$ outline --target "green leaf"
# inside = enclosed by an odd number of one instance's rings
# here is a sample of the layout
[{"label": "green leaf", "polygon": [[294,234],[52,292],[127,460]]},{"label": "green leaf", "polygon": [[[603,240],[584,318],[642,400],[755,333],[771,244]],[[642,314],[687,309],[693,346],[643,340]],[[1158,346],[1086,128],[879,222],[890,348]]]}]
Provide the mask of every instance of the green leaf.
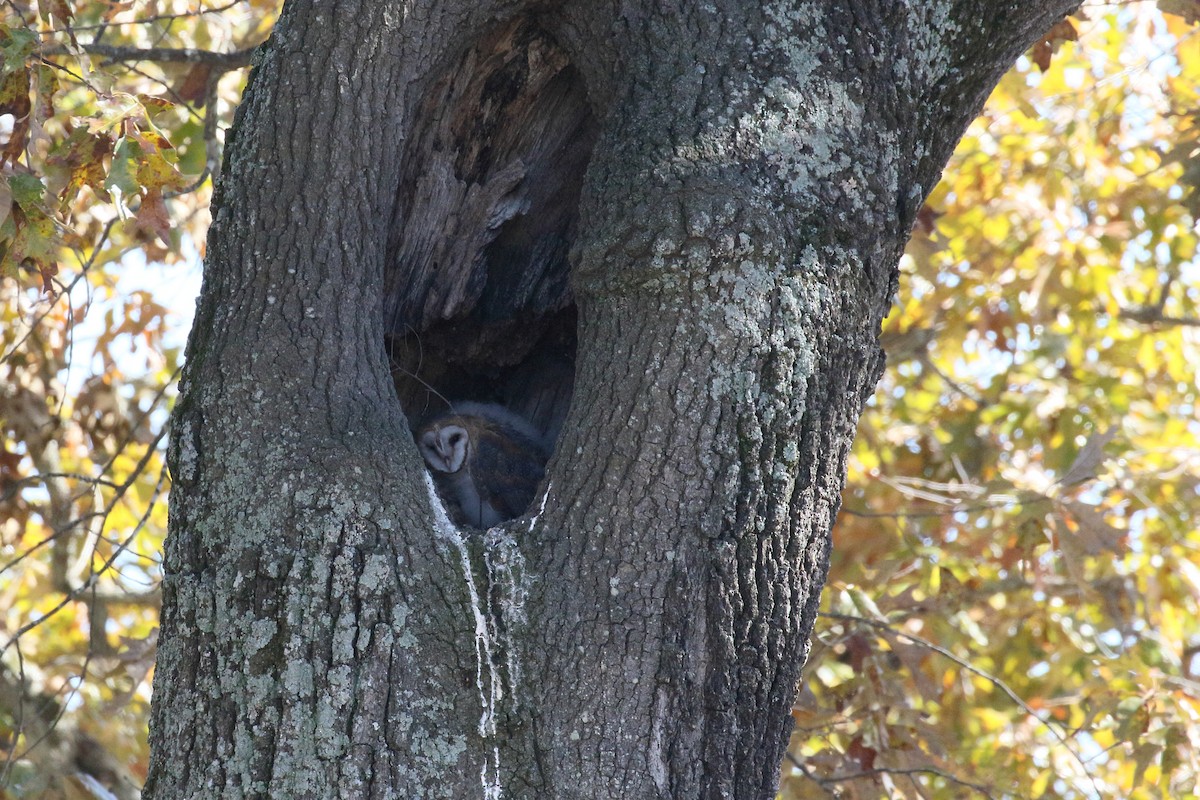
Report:
[{"label": "green leaf", "polygon": [[116,189],[128,198],[139,195],[141,191],[141,186],[137,178],[140,163],[143,156],[141,147],[130,137],[123,137],[117,141],[108,175],[104,183],[105,188],[109,190]]},{"label": "green leaf", "polygon": [[34,175],[18,173],[9,177],[8,183],[12,192],[12,200],[19,206],[27,211],[42,205],[45,194],[45,186],[41,180]]},{"label": "green leaf", "polygon": [[37,43],[37,36],[34,30],[23,28],[12,29],[6,25],[0,25],[0,55],[3,59],[3,63],[0,69],[0,74],[6,75],[11,72],[24,69],[28,58],[32,55]]}]

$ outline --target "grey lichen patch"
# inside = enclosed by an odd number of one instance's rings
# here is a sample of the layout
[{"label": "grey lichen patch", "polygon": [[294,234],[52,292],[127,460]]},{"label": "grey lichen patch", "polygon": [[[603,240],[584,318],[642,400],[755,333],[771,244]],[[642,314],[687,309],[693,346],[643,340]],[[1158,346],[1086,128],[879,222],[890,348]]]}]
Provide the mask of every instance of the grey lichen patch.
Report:
[{"label": "grey lichen patch", "polygon": [[785,445],[782,454],[781,460],[784,465],[791,467],[798,463],[799,457],[799,446],[797,440],[790,440]]},{"label": "grey lichen patch", "polygon": [[747,138],[753,138],[763,159],[773,167],[776,178],[789,194],[797,196],[812,193],[816,183],[851,169],[853,165],[846,151],[846,142],[855,140],[863,123],[864,108],[851,98],[845,87],[831,81],[813,82],[806,84],[786,83],[777,77],[769,83],[762,99],[749,111],[740,117],[737,124]]},{"label": "grey lichen patch", "polygon": [[429,761],[434,765],[450,767],[458,764],[467,750],[467,740],[465,735],[459,734],[449,734],[437,735],[430,734],[413,736],[413,750],[414,754]]},{"label": "grey lichen patch", "polygon": [[407,603],[397,602],[392,605],[391,611],[392,613],[391,625],[394,630],[404,630],[412,612],[411,608]]},{"label": "grey lichen patch", "polygon": [[205,634],[213,634],[217,629],[217,615],[216,608],[211,592],[203,591],[196,591],[197,586],[187,586],[189,590],[186,595],[191,602],[193,611],[192,620],[198,632]]},{"label": "grey lichen patch", "polygon": [[296,659],[289,659],[286,665],[283,677],[283,689],[286,694],[294,697],[305,698],[312,695],[314,688],[314,681],[313,668],[310,663]]},{"label": "grey lichen patch", "polygon": [[275,722],[276,715],[271,704],[277,693],[278,683],[272,675],[249,675],[244,678],[246,692],[245,690],[247,717],[261,718],[265,714],[270,721]]},{"label": "grey lichen patch", "polygon": [[745,260],[739,263],[737,272],[722,273],[722,281],[725,285],[728,302],[718,305],[723,311],[723,326],[729,335],[754,341],[761,338],[762,324],[769,312],[770,293],[777,276],[777,270],[770,266],[756,261]]},{"label": "grey lichen patch", "polygon": [[388,586],[395,578],[391,560],[378,552],[368,555],[358,577],[359,583],[363,591],[373,594]]},{"label": "grey lichen patch", "polygon": [[246,639],[246,651],[249,656],[269,646],[278,630],[278,623],[272,619],[256,619],[251,623],[249,633]]},{"label": "grey lichen patch", "polygon": [[318,698],[316,713],[317,717],[317,735],[318,741],[326,752],[337,752],[345,749],[346,739],[343,729],[346,710],[353,702],[354,676],[352,668],[348,666],[341,666],[328,671],[325,689]]},{"label": "grey lichen patch", "polygon": [[277,694],[278,682],[273,675],[245,675],[246,695],[254,711],[260,711],[270,708],[270,700]]},{"label": "grey lichen patch", "polygon": [[921,55],[919,59],[905,60],[901,66],[907,69],[897,69],[897,76],[910,76],[909,83],[915,89],[926,89],[952,75],[957,43],[964,40],[966,32],[953,12],[954,4],[948,0],[928,0],[918,5],[919,12],[906,14],[907,32],[911,42],[910,51]]},{"label": "grey lichen patch", "polygon": [[371,503],[361,498],[352,496],[344,490],[334,491],[332,512],[335,518],[341,520],[347,520],[353,518],[369,518],[372,512],[372,507]]},{"label": "grey lichen patch", "polygon": [[332,658],[337,663],[344,663],[351,662],[356,658],[355,647],[359,632],[356,626],[356,620],[353,610],[349,607],[339,616],[338,623],[334,629],[332,645]]},{"label": "grey lichen patch", "polygon": [[787,276],[778,280],[776,292],[776,322],[770,333],[771,345],[777,348],[800,346],[809,359],[808,366],[812,366],[812,342],[808,341],[806,331],[812,329],[811,320],[827,317],[833,310],[833,292],[823,283],[805,277]]},{"label": "grey lichen patch", "polygon": [[193,481],[198,473],[198,465],[199,457],[196,445],[196,432],[189,415],[181,415],[175,426],[173,433],[176,457],[175,468],[180,479],[184,481]]},{"label": "grey lichen patch", "polygon": [[298,488],[294,494],[294,499],[295,505],[299,508],[311,508],[316,507],[319,494],[315,487]]}]

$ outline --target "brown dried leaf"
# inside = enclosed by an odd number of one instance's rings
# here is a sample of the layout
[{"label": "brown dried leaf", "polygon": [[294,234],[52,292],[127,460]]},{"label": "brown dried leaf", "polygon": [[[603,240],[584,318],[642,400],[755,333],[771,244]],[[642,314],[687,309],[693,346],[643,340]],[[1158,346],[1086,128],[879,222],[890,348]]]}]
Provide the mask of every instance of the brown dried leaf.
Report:
[{"label": "brown dried leaf", "polygon": [[17,69],[7,75],[0,83],[0,114],[11,114],[13,118],[13,125],[8,141],[0,151],[0,166],[6,162],[15,163],[26,147],[29,134],[31,113],[30,88],[30,72],[26,69]]},{"label": "brown dried leaf", "polygon": [[1118,431],[1118,427],[1114,425],[1105,430],[1094,432],[1087,440],[1066,472],[1058,482],[1062,486],[1067,487],[1075,485],[1094,478],[1097,470],[1106,459],[1103,448],[1114,439]]},{"label": "brown dried leaf", "polygon": [[874,769],[875,761],[878,754],[877,750],[866,745],[863,741],[861,737],[855,737],[851,742],[847,750],[847,755],[856,760],[861,768],[868,771]]},{"label": "brown dried leaf", "polygon": [[57,297],[57,292],[53,283],[53,279],[59,272],[58,264],[56,262],[44,260],[37,260],[37,265],[42,282],[42,292],[49,297]]},{"label": "brown dried leaf", "polygon": [[936,220],[941,216],[941,212],[937,211],[927,203],[920,208],[914,222],[914,231],[918,231],[926,235],[932,234],[935,228]]},{"label": "brown dried leaf", "polygon": [[1095,556],[1106,552],[1119,553],[1124,552],[1125,532],[1108,524],[1103,517],[1094,507],[1076,501],[1072,501],[1062,505],[1074,525],[1073,533],[1084,553]]},{"label": "brown dried leaf", "polygon": [[151,188],[143,198],[136,215],[137,222],[139,227],[159,237],[164,242],[169,244],[171,225],[168,211],[160,188]]},{"label": "brown dried leaf", "polygon": [[1157,5],[1162,12],[1178,16],[1191,25],[1200,23],[1200,0],[1158,0]]},{"label": "brown dried leaf", "polygon": [[73,14],[71,9],[66,0],[39,0],[39,15],[46,20],[55,20],[63,26],[69,26],[73,18]]},{"label": "brown dried leaf", "polygon": [[1034,44],[1030,52],[1030,57],[1034,64],[1037,65],[1040,71],[1044,72],[1049,68],[1053,51],[1049,43],[1045,39]]},{"label": "brown dried leaf", "polygon": [[22,459],[22,455],[11,452],[7,449],[7,444],[0,446],[0,481],[8,479],[20,478],[19,464]]},{"label": "brown dried leaf", "polygon": [[1049,68],[1053,55],[1064,41],[1077,41],[1078,33],[1073,23],[1068,19],[1064,18],[1047,32],[1031,49],[1030,57],[1043,73]]},{"label": "brown dried leaf", "polygon": [[136,4],[136,0],[129,0],[126,2],[113,2],[110,0],[110,5],[104,12],[103,16],[106,21],[111,21],[120,13],[134,8]]},{"label": "brown dried leaf", "polygon": [[207,92],[208,83],[212,70],[211,64],[197,63],[190,68],[181,82],[176,88],[176,95],[198,108],[203,107]]}]

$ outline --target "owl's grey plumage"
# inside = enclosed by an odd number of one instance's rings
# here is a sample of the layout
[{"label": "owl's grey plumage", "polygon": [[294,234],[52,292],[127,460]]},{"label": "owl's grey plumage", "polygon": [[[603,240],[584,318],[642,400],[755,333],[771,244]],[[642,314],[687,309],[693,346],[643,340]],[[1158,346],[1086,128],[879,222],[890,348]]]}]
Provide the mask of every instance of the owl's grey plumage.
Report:
[{"label": "owl's grey plumage", "polygon": [[452,404],[452,410],[427,419],[416,431],[416,441],[450,517],[456,524],[487,528],[520,515],[528,508],[544,475],[549,449],[534,427],[521,417],[498,405],[472,402]]}]

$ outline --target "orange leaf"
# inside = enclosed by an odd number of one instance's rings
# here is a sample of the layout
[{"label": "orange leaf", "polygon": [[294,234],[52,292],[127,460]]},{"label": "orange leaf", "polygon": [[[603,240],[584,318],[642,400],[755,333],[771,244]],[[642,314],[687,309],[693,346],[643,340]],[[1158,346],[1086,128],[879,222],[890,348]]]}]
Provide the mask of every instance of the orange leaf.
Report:
[{"label": "orange leaf", "polygon": [[1033,47],[1030,54],[1031,59],[1043,73],[1049,68],[1052,56],[1058,49],[1062,42],[1078,40],[1078,33],[1070,19],[1063,19],[1049,30]]}]

